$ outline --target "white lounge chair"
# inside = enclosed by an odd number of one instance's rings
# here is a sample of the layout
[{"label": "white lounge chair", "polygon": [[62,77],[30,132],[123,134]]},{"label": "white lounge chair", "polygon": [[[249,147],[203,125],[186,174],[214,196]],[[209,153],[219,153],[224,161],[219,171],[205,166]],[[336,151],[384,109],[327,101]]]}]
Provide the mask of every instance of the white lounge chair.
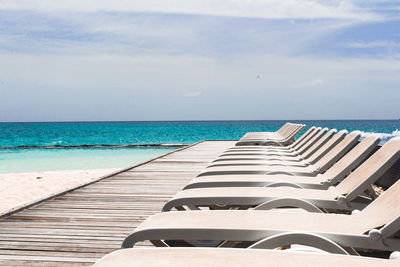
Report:
[{"label": "white lounge chair", "polygon": [[298,124],[286,123],[283,127],[276,132],[251,132],[244,135],[236,144],[236,146],[247,145],[267,145],[284,146],[290,144],[294,142],[294,137],[306,126],[302,124]]},{"label": "white lounge chair", "polygon": [[294,244],[298,244],[315,247],[333,253],[339,253],[356,252],[351,249],[368,249],[386,251],[395,251],[400,250],[400,240],[397,235],[400,228],[400,181],[398,181],[374,201],[361,211],[350,215],[343,214],[305,213],[253,210],[234,210],[171,212],[165,212],[151,216],[136,228],[123,242],[122,248],[131,248],[139,241],[150,240],[158,246],[166,246],[165,240],[184,240],[199,244],[203,243],[195,240],[209,240],[208,244],[224,241],[221,245],[229,245],[229,241],[242,242],[247,245],[258,248],[274,248]]}]

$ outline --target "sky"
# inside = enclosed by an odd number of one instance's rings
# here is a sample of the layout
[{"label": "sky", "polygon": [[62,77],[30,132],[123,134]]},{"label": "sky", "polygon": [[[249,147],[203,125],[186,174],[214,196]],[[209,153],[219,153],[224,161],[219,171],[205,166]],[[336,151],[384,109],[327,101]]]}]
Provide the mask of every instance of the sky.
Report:
[{"label": "sky", "polygon": [[400,1],[370,0],[159,0],[134,1],[120,0],[107,1],[102,0],[0,0],[0,121],[84,121],[163,120],[322,119],[400,119]]}]

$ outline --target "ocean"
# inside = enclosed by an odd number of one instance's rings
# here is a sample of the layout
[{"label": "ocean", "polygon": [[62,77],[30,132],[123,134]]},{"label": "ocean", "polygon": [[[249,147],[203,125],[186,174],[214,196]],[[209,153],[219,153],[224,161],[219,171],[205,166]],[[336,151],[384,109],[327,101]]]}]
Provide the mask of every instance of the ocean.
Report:
[{"label": "ocean", "polygon": [[[158,122],[152,121],[150,122],[70,122],[0,123],[0,173],[23,172],[80,169],[113,168],[124,168],[163,154],[187,144],[191,144],[203,140],[237,140],[248,131],[275,131],[287,121],[164,121]],[[291,121],[308,125],[303,131],[312,125],[350,131],[357,130],[374,133],[383,133],[386,139],[399,134],[400,120],[316,120],[312,121]]]}]

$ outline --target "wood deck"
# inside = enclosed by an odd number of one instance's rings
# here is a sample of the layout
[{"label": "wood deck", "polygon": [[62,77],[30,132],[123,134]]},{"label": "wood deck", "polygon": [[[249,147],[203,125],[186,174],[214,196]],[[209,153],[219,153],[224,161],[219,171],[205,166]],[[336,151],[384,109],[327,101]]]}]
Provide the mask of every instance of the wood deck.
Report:
[{"label": "wood deck", "polygon": [[168,200],[202,170],[212,160],[220,154],[227,148],[235,144],[231,141],[205,141],[195,145],[167,155],[140,166],[130,169],[118,174],[59,196],[0,219],[0,266],[90,266],[98,259],[104,255],[119,248],[125,236],[146,218],[160,211],[164,203]]}]

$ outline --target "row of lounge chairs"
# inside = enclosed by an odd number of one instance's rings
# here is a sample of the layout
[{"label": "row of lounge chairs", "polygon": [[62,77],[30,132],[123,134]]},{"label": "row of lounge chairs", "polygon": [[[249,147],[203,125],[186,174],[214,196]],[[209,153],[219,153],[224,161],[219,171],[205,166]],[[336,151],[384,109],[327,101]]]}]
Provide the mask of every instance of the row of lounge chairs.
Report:
[{"label": "row of lounge chairs", "polygon": [[236,144],[237,146],[252,145],[268,145],[283,146],[288,145],[294,142],[294,139],[297,134],[302,131],[305,126],[304,124],[294,124],[288,122],[278,130],[275,132],[249,132],[244,135]]},{"label": "row of lounge chairs", "polygon": [[[372,185],[387,173],[400,160],[400,138],[393,138],[381,147],[379,137],[372,135],[359,141],[361,133],[323,129],[318,127],[312,127],[292,144],[284,147],[251,145],[233,147],[224,152],[163,207],[163,212],[150,217],[124,239],[122,247],[127,249],[114,252],[104,257],[94,266],[123,266],[123,262],[128,261],[130,266],[175,266],[200,265],[213,266],[249,264],[253,265],[280,264],[287,266],[309,265],[344,266],[362,265],[400,266],[399,252],[400,248],[400,181],[396,182],[381,195],[376,194]],[[132,247],[140,241],[149,241],[160,247],[175,246],[180,247],[141,249]],[[371,255],[377,253],[381,256],[391,255],[391,260],[349,255]],[[332,253],[327,256],[303,251]],[[289,247],[285,252],[270,249]],[[209,248],[188,248],[188,246],[203,247]],[[303,253],[288,253],[299,250]]]}]

